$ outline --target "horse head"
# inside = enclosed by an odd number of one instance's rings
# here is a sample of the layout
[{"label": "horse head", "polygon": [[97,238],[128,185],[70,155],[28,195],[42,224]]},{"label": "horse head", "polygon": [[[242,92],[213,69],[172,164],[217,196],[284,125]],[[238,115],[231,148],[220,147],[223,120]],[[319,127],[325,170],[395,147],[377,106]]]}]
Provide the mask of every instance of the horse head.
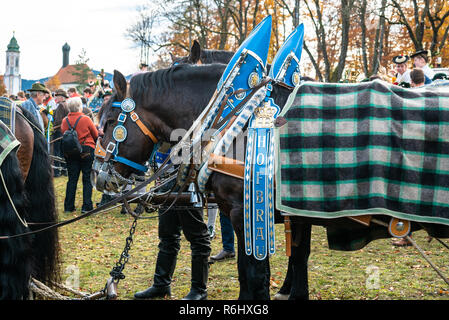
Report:
[{"label": "horse head", "polygon": [[202,64],[221,63],[225,64],[229,63],[235,52],[231,51],[223,50],[203,49],[198,41],[194,40],[188,55],[183,57],[176,57],[171,54],[172,60],[172,65],[183,64],[196,64],[200,63]]},{"label": "horse head", "polygon": [[172,60],[172,65],[183,64],[195,64],[199,62],[200,60],[201,52],[202,50],[200,45],[198,41],[194,40],[190,50],[189,55],[182,57],[177,57],[171,54],[170,53]]},{"label": "horse head", "polygon": [[103,137],[98,139],[92,173],[92,182],[100,192],[117,192],[123,187],[132,183],[147,170],[146,162],[150,159],[152,152],[156,150],[155,146],[163,142],[174,144],[190,126],[211,98],[217,83],[226,65],[220,64],[195,66],[184,64],[134,76],[128,85],[122,73],[114,71],[114,83],[115,91],[111,98],[102,107],[99,113],[100,128],[104,133]]},{"label": "horse head", "polygon": [[[150,156],[151,152],[158,140],[154,133],[154,128],[153,123],[155,118],[151,119],[151,113],[147,112],[142,112],[142,101],[139,99],[134,99],[130,87],[125,78],[119,71],[114,71],[114,83],[115,91],[112,97],[103,105],[99,114],[99,126],[104,135],[98,139],[95,154],[95,159],[92,172],[93,183],[99,191],[110,191],[117,192],[147,170],[144,164]],[[139,146],[139,148],[132,148],[129,146]]]}]

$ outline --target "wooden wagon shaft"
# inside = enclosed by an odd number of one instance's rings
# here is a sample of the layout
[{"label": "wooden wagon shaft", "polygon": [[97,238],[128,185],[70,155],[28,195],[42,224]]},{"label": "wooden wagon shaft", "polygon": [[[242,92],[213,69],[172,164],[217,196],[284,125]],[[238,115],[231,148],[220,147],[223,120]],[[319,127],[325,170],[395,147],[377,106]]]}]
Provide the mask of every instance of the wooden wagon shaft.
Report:
[{"label": "wooden wagon shaft", "polygon": [[211,153],[208,165],[208,169],[221,173],[232,176],[233,177],[238,178],[243,180],[244,174],[244,162],[237,160],[217,155]]}]

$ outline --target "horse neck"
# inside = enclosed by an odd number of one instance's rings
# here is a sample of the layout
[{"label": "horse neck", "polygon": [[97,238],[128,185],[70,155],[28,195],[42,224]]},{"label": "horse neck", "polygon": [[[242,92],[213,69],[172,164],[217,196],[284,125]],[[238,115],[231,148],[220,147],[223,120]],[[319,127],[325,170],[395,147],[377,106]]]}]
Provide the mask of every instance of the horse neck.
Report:
[{"label": "horse neck", "polygon": [[[204,90],[197,90],[195,96],[184,101],[181,99],[178,101],[167,96],[163,105],[164,98],[161,96],[161,103],[148,108],[148,120],[155,134],[160,137],[164,142],[171,142],[170,140],[172,136],[177,134],[176,130],[181,130],[180,134],[188,130],[207,105],[211,97],[212,97],[215,86],[212,88],[204,88]],[[172,97],[176,95],[172,93]]]},{"label": "horse neck", "polygon": [[288,98],[292,91],[292,89],[289,89],[283,86],[277,85],[279,84],[274,84],[273,86],[273,90],[271,96],[274,100],[274,101],[281,109],[282,110],[286,103]]},{"label": "horse neck", "polygon": [[176,79],[170,89],[165,90],[156,95],[153,95],[152,104],[147,110],[154,114],[157,124],[163,131],[161,135],[165,139],[169,139],[174,130],[179,129],[188,130],[207,105],[215,92],[217,84],[226,66],[226,65],[217,64],[200,67],[188,67],[186,72]]},{"label": "horse neck", "polygon": [[201,51],[201,57],[200,55],[201,62],[204,64],[217,63],[222,63],[226,64],[230,61],[234,54],[235,53],[231,51],[219,50],[212,50],[206,49]]}]

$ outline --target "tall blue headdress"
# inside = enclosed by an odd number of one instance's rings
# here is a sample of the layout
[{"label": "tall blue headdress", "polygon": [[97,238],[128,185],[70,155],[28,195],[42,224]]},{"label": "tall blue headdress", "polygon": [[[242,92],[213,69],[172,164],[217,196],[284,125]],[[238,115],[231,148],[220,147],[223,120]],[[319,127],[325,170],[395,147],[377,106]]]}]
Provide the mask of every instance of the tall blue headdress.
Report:
[{"label": "tall blue headdress", "polygon": [[[258,24],[240,46],[228,64],[217,85],[217,89],[203,113],[200,115],[186,134],[185,137],[193,135],[192,140],[195,147],[191,155],[195,164],[200,164],[199,168],[204,165],[213,149],[215,139],[213,138],[225,127],[227,123],[222,124],[211,138],[208,147],[201,150],[195,150],[196,146],[201,146],[206,130],[210,129],[214,122],[218,123],[230,113],[260,82],[266,75],[266,64],[270,41],[272,20],[271,16],[268,16]],[[185,181],[189,166],[183,165],[180,169],[180,173],[178,177],[178,181]],[[172,153],[177,154],[184,144],[189,144],[188,138],[185,138],[172,149]],[[245,109],[246,102],[236,115],[237,117],[240,111]],[[206,181],[208,177],[206,174],[203,179]],[[224,104],[223,109],[219,108]]]}]

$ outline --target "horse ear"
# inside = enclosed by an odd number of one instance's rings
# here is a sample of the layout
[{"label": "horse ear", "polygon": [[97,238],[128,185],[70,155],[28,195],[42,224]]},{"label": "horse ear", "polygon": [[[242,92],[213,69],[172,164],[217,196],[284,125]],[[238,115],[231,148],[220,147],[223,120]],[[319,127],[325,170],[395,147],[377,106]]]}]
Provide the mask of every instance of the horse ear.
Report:
[{"label": "horse ear", "polygon": [[194,40],[194,42],[191,48],[189,59],[193,64],[195,64],[200,60],[201,48],[201,47],[198,41],[196,40]]},{"label": "horse ear", "polygon": [[127,85],[125,77],[124,78],[123,74],[116,70],[114,70],[113,82],[119,98],[124,99],[126,96]]}]

